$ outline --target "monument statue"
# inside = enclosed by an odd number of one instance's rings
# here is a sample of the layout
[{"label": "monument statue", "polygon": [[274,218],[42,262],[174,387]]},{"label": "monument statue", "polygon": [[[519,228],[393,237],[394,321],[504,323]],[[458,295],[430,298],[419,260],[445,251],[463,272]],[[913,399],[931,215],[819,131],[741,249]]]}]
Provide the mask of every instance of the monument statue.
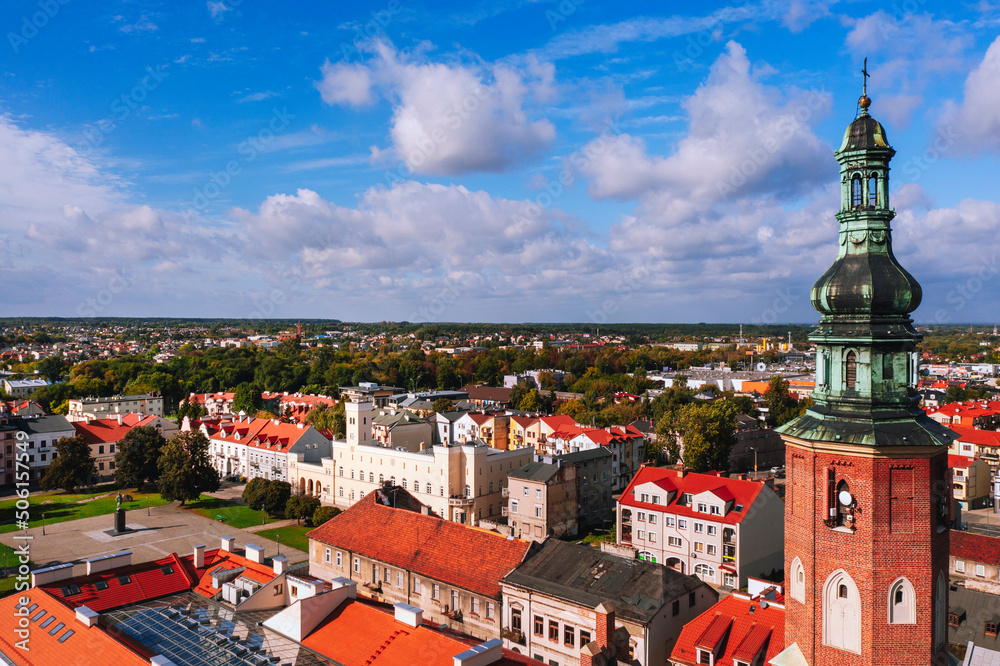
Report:
[{"label": "monument statue", "polygon": [[122,507],[123,497],[120,491],[117,493],[116,502],[116,509],[120,510]]}]

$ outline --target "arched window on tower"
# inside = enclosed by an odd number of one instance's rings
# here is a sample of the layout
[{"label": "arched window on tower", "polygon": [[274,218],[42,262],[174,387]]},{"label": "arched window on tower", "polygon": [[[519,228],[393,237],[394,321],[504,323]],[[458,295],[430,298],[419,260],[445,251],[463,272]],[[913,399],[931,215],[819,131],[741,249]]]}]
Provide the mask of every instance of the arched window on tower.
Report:
[{"label": "arched window on tower", "polygon": [[901,577],[890,586],[888,600],[888,624],[915,624],[915,594],[912,585],[905,577]]},{"label": "arched window on tower", "polygon": [[846,480],[841,480],[836,486],[837,508],[836,523],[838,527],[854,528],[854,513],[855,501],[850,491],[850,487]]},{"label": "arched window on tower", "polygon": [[847,388],[855,388],[856,382],[857,364],[855,351],[849,351],[846,357],[846,363],[845,382]]},{"label": "arched window on tower", "polygon": [[792,599],[804,604],[805,602],[805,595],[804,590],[805,584],[804,569],[800,559],[796,556],[792,561],[790,569],[792,573],[791,578],[791,589],[790,591]]},{"label": "arched window on tower", "polygon": [[844,570],[837,570],[831,574],[823,588],[823,644],[857,653],[860,653],[861,640],[860,599],[856,585],[849,575]]},{"label": "arched window on tower", "polygon": [[862,181],[860,175],[856,174],[852,178],[852,206],[856,207],[862,205],[863,201]]},{"label": "arched window on tower", "polygon": [[868,183],[868,204],[873,207],[877,206],[878,201],[877,178],[873,173],[869,178]]}]

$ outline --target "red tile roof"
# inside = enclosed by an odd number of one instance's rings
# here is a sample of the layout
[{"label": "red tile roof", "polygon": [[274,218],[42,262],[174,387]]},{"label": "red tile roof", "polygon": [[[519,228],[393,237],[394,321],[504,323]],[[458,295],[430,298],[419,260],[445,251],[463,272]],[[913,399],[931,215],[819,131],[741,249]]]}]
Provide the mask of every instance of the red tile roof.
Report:
[{"label": "red tile roof", "polygon": [[[88,627],[77,620],[75,610],[66,606],[44,589],[34,588],[27,591],[10,595],[0,600],[0,651],[9,657],[19,666],[50,666],[62,664],[98,663],[116,666],[148,666],[150,660],[117,639],[99,625]],[[44,609],[46,614],[30,624],[31,631],[27,650],[19,649],[15,644],[22,639],[15,633],[19,619],[14,613],[22,597],[29,599],[29,604],[39,604],[30,616]],[[56,619],[44,629],[39,626],[51,616]],[[63,642],[59,642],[69,631],[73,632]],[[60,624],[64,625],[51,633]]]},{"label": "red tile roof", "polygon": [[[275,578],[273,567],[253,562],[240,554],[219,549],[205,552],[204,567],[197,570],[197,584],[193,590],[205,597],[211,598],[218,594],[221,588],[213,587],[211,573],[219,568],[229,570],[241,567],[247,567],[240,575],[260,583],[267,583]],[[194,559],[189,555],[185,560]]]},{"label": "red tile roof", "polygon": [[951,468],[968,468],[975,462],[975,458],[950,454],[948,456],[948,466]]},{"label": "red tile roof", "polygon": [[334,518],[308,533],[307,537],[338,548],[355,552],[379,561],[495,599],[500,599],[499,581],[522,562],[530,546],[528,541],[506,538],[499,534],[411,511],[385,506],[376,502],[377,493],[370,494]]},{"label": "red tile roof", "polygon": [[240,421],[234,421],[221,425],[218,433],[210,437],[214,440],[246,445],[255,448],[265,448],[276,447],[275,450],[286,451],[311,429],[311,425],[300,428],[297,424],[277,422],[270,419],[255,418],[251,417]]},{"label": "red tile roof", "polygon": [[992,564],[1000,566],[1000,538],[987,536],[974,533],[952,530],[950,534],[950,556],[965,560]]},{"label": "red tile roof", "polygon": [[131,430],[131,426],[119,424],[116,417],[115,419],[100,419],[85,421],[78,421],[72,423],[78,435],[82,435],[87,444],[116,443],[121,439]]},{"label": "red tile roof", "polygon": [[[85,605],[95,611],[101,612],[189,590],[197,582],[192,571],[180,561],[175,553],[156,561],[127,566],[40,586],[72,608]],[[72,583],[81,590],[75,594],[67,594],[66,587]],[[129,576],[129,582],[123,585],[119,576]],[[103,589],[98,589],[98,583],[107,584]]]},{"label": "red tile roof", "polygon": [[961,442],[968,443],[980,446],[995,447],[1000,447],[1000,432],[987,430],[982,430],[952,425],[949,428],[957,435],[957,440]]},{"label": "red tile roof", "polygon": [[[621,505],[677,515],[705,518],[719,522],[733,524],[740,523],[759,494],[766,485],[762,482],[727,478],[713,474],[683,473],[679,470],[642,466],[619,499]],[[704,492],[710,492],[725,501],[732,501],[736,505],[741,505],[745,508],[741,513],[733,510],[722,516],[705,514],[695,511],[692,507],[678,503],[685,493],[697,495]],[[659,504],[645,503],[638,500],[634,494],[636,487],[646,483],[652,483],[666,490],[678,489],[672,502]]]},{"label": "red tile roof", "polygon": [[766,664],[784,649],[784,632],[785,608],[768,602],[767,608],[761,608],[759,600],[751,600],[741,595],[730,595],[684,626],[670,656],[672,662],[693,666],[699,663],[697,646],[708,647],[718,645],[718,642],[702,641],[703,635],[711,638],[721,630],[729,629],[729,637],[719,657],[713,662],[718,666],[734,666],[734,657],[756,664],[753,658],[762,650],[766,651],[762,662]]}]

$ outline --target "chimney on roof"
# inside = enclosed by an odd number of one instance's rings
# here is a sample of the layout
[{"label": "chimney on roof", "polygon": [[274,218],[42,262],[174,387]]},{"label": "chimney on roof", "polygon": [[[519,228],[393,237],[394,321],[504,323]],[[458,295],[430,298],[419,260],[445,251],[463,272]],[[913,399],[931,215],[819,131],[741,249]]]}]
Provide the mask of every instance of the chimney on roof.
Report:
[{"label": "chimney on roof", "polygon": [[498,662],[503,658],[502,647],[502,643],[500,639],[491,639],[454,656],[453,666],[484,666]]},{"label": "chimney on roof", "polygon": [[255,563],[263,564],[264,558],[264,549],[263,547],[248,543],[245,547],[245,558]]},{"label": "chimney on roof", "polygon": [[286,556],[282,555],[277,555],[272,558],[272,564],[275,575],[279,575],[285,572],[288,564],[288,560]]},{"label": "chimney on roof", "polygon": [[118,425],[122,425],[122,415],[119,413],[118,413],[116,418]]},{"label": "chimney on roof", "polygon": [[228,552],[233,552],[235,544],[235,537],[224,536],[220,538],[221,542],[221,550]]},{"label": "chimney on roof", "polygon": [[195,568],[199,569],[205,567],[204,563],[205,545],[195,545],[193,555],[193,563]]},{"label": "chimney on roof", "polygon": [[394,614],[395,620],[413,627],[419,627],[422,623],[422,609],[416,607],[405,603],[396,603],[394,606]]},{"label": "chimney on roof", "polygon": [[81,623],[88,627],[92,627],[98,623],[99,615],[100,614],[84,605],[76,608],[76,619]]},{"label": "chimney on roof", "polygon": [[614,653],[615,612],[614,607],[609,604],[601,603],[595,608],[596,618],[596,638],[599,646],[603,649],[607,649]]},{"label": "chimney on roof", "polygon": [[419,451],[423,451],[426,450],[427,446],[426,442],[422,441],[421,441],[419,445]]}]

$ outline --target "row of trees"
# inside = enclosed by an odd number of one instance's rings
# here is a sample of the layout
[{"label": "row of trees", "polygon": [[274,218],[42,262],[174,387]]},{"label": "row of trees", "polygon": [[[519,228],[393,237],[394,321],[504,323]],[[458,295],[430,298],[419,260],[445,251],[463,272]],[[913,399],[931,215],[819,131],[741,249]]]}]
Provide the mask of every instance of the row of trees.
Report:
[{"label": "row of trees", "polygon": [[255,478],[246,483],[242,496],[244,503],[254,510],[263,510],[273,515],[281,513],[288,519],[294,518],[298,522],[304,520],[318,526],[339,514],[340,510],[334,507],[322,506],[318,498],[310,495],[293,495],[291,486],[288,482]]},{"label": "row of trees", "polygon": [[[120,487],[134,487],[140,491],[147,482],[155,480],[161,496],[170,501],[178,500],[182,503],[198,498],[202,492],[211,492],[219,489],[219,478],[209,459],[209,440],[199,431],[180,432],[168,442],[151,426],[132,428],[117,444],[115,456],[115,479]],[[55,444],[57,453],[41,480],[42,487],[47,490],[63,489],[70,492],[81,486],[92,485],[99,476],[89,446],[81,434],[71,438],[64,438]]]}]

